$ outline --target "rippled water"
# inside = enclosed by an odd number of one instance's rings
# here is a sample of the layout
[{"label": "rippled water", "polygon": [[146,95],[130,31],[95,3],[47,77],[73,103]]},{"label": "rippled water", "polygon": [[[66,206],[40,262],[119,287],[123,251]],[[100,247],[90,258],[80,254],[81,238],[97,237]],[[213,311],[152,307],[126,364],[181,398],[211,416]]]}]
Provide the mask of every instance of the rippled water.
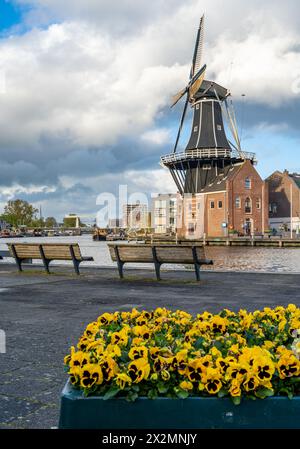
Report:
[{"label": "rippled water", "polygon": [[[276,272],[287,272],[300,273],[300,248],[285,248],[243,247],[206,247],[206,257],[214,260],[214,267],[209,266],[208,269],[232,271]],[[91,235],[86,235],[82,236],[59,237],[4,239],[0,239],[0,250],[7,249],[6,243],[13,242],[60,242],[79,243],[83,256],[94,256],[94,262],[86,262],[85,265],[112,266],[116,265],[111,260],[106,242],[94,242]],[[172,268],[183,268],[177,265]],[[147,264],[143,266],[150,267]]]}]

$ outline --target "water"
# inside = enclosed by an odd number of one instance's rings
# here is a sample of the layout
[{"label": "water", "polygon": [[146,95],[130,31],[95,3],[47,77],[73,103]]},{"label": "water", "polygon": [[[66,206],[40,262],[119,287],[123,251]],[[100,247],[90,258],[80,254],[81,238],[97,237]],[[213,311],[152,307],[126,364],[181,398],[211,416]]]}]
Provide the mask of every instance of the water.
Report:
[{"label": "water", "polygon": [[[300,248],[279,248],[249,247],[206,247],[206,257],[214,260],[214,266],[204,267],[202,268],[211,270],[261,272],[296,273],[300,273]],[[36,242],[63,243],[79,243],[83,256],[92,256],[95,262],[86,262],[82,265],[104,266],[111,267],[116,265],[111,260],[106,242],[94,242],[91,235],[84,235],[82,236],[58,237],[46,237],[18,238],[0,239],[0,250],[7,250],[6,243]],[[130,266],[149,267],[149,263],[145,265],[141,264],[136,265],[132,264]],[[174,265],[172,269],[182,269],[184,266]],[[12,258],[5,260],[13,262]],[[51,262],[54,264],[63,262]],[[64,263],[69,264],[69,262]]]}]

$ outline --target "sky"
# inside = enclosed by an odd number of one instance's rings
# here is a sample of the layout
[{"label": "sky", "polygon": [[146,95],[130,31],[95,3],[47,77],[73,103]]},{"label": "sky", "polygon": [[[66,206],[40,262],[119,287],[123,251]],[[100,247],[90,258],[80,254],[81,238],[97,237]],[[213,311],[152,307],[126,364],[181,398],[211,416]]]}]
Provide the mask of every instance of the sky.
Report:
[{"label": "sky", "polygon": [[[66,213],[78,213],[87,223],[95,218],[98,208],[96,201],[98,195],[104,192],[117,194],[119,184],[127,185],[128,193],[176,192],[176,188],[169,173],[159,165],[160,155],[171,153],[183,104],[170,109],[170,97],[184,86],[188,78],[196,32],[201,14],[205,14],[205,35],[203,60],[207,65],[207,77],[230,89],[232,93],[243,149],[257,154],[259,172],[264,179],[277,169],[300,173],[300,14],[297,0],[281,0],[253,0],[247,3],[240,0],[122,0],[116,2],[105,0],[0,0],[0,213],[9,199],[22,198],[42,208],[43,216],[54,216],[61,220]],[[187,142],[191,117],[190,112],[180,145],[183,149]]]}]

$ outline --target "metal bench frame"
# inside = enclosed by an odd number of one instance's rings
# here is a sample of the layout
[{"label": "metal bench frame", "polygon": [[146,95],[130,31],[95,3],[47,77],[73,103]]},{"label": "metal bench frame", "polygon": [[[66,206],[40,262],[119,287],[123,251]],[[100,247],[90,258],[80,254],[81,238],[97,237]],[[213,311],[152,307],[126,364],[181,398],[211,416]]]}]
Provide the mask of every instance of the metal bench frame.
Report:
[{"label": "metal bench frame", "polygon": [[[61,246],[69,247],[71,259],[73,263],[74,269],[77,275],[80,275],[79,267],[81,262],[86,261],[92,261],[95,259],[92,257],[83,257],[82,255],[80,259],[76,258],[74,250],[74,246],[77,245],[81,254],[80,248],[78,244],[66,244]],[[49,266],[51,261],[56,260],[71,260],[69,259],[58,259],[52,258],[50,259],[45,257],[45,254],[43,248],[44,245],[51,246],[50,242],[43,244],[29,244],[31,245],[38,246],[40,254],[40,258],[43,262],[44,267],[46,272],[50,274]],[[20,258],[17,254],[16,247],[19,244],[9,244],[19,270],[21,273],[23,270],[22,263],[28,260],[28,257],[24,258]],[[33,259],[37,258],[34,255]],[[55,243],[53,246],[57,246]],[[24,245],[26,244],[21,244]]]},{"label": "metal bench frame", "polygon": [[[209,259],[198,259],[197,252],[197,246],[191,246],[194,268],[195,270],[196,280],[200,282],[200,273],[201,265],[213,265],[213,261]],[[124,277],[124,272],[123,268],[125,263],[151,263],[151,262],[125,261],[121,259],[118,245],[109,244],[109,246],[113,248],[115,253],[119,274],[120,278],[123,279]],[[163,260],[159,260],[157,256],[156,246],[151,244],[153,260],[157,280],[159,281],[161,280],[160,269],[162,264],[169,263],[181,263],[179,262],[164,262]],[[176,248],[176,246],[169,245],[171,247]]]}]

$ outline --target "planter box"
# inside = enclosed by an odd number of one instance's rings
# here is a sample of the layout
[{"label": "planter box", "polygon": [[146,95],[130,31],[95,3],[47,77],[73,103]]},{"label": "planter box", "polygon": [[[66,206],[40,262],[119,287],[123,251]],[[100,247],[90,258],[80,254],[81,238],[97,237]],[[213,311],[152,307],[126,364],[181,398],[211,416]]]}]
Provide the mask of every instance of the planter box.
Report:
[{"label": "planter box", "polygon": [[68,429],[211,429],[215,428],[226,429],[300,429],[300,396],[290,400],[285,397],[273,397],[262,400],[244,400],[239,406],[235,406],[229,398],[198,398],[178,399],[160,398],[153,400],[146,398],[140,398],[132,403],[120,398],[116,398],[105,401],[100,397],[84,397],[80,391],[73,389],[68,380],[62,392],[59,428]]}]

